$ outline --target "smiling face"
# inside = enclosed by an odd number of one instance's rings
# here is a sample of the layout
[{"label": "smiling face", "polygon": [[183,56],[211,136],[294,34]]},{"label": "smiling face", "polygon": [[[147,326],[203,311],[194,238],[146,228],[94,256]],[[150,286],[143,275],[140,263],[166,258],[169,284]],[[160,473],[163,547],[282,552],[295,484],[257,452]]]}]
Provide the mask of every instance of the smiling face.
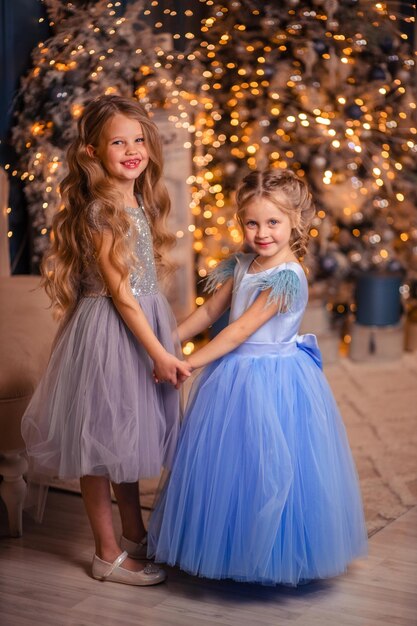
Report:
[{"label": "smiling face", "polygon": [[116,113],[105,125],[97,148],[93,149],[95,154],[100,160],[108,175],[113,179],[114,183],[122,189],[130,188],[148,165],[149,157],[141,124],[135,119]]},{"label": "smiling face", "polygon": [[282,262],[290,261],[295,258],[290,246],[290,240],[292,232],[292,224],[289,216],[281,210],[273,203],[265,197],[255,197],[246,205],[242,215],[242,222],[246,241],[253,250],[258,256],[261,264],[272,267]]}]

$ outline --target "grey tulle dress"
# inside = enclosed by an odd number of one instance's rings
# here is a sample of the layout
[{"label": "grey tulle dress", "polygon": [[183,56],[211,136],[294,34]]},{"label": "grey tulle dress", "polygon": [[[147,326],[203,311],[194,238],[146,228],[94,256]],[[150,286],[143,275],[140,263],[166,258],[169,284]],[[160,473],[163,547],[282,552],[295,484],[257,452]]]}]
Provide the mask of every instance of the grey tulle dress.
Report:
[{"label": "grey tulle dress", "polygon": [[[91,262],[87,264],[81,283],[81,296],[75,311],[61,328],[54,344],[48,367],[23,417],[22,432],[27,448],[31,472],[38,476],[51,476],[66,479],[90,475],[106,476],[115,483],[134,482],[141,478],[159,476],[162,467],[170,467],[176,444],[179,421],[179,394],[171,384],[154,384],[152,376],[153,364],[147,353],[124,323],[107,292],[92,254]],[[167,300],[158,287],[150,229],[143,206],[136,209],[126,209],[132,221],[131,236],[135,236],[134,247],[138,262],[130,277],[131,288],[154,332],[164,347],[173,354],[178,350],[174,340],[176,324]]]}]

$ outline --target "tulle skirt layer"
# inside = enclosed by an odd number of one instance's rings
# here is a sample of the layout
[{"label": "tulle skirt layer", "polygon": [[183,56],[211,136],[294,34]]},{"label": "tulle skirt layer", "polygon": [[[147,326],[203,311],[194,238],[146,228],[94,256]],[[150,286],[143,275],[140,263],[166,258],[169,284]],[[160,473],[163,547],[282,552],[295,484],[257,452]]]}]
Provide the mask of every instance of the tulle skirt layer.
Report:
[{"label": "tulle skirt layer", "polygon": [[[152,377],[152,362],[145,351],[121,319],[110,298],[104,297],[84,297],[56,340],[47,370],[26,411],[22,421],[22,432],[27,448],[32,473],[41,476],[52,476],[65,479],[91,475],[103,475],[115,482],[134,482],[140,478],[158,476],[162,466],[170,467],[177,440],[179,417],[178,392],[169,384],[154,384]],[[173,334],[175,321],[165,297],[159,294],[139,297],[139,302],[154,332],[169,352],[175,353]]]},{"label": "tulle skirt layer", "polygon": [[357,476],[343,424],[330,389],[321,370],[305,351],[296,350],[294,355],[253,357],[232,353],[206,368],[195,383],[190,398],[171,476],[151,519],[149,534],[150,553],[157,561],[179,566],[189,573],[216,579],[225,578],[267,584],[285,583],[296,585],[304,580],[329,577],[342,573],[352,559],[366,553],[367,540]]}]

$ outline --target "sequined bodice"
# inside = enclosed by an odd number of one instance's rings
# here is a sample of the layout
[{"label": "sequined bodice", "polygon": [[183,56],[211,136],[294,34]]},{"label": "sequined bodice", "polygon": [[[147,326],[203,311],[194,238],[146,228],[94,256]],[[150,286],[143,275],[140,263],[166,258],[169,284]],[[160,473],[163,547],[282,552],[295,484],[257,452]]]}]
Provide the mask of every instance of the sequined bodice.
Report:
[{"label": "sequined bodice", "polygon": [[141,296],[154,294],[158,292],[157,276],[154,258],[152,236],[150,227],[142,204],[139,208],[125,208],[130,217],[135,227],[135,240],[134,251],[138,261],[137,267],[130,275],[130,282],[132,291],[135,296]]},{"label": "sequined bodice", "polygon": [[[132,222],[132,227],[128,237],[134,237],[133,250],[137,260],[136,265],[129,277],[132,291],[135,297],[151,295],[159,292],[153,251],[153,244],[151,231],[142,202],[138,208],[125,208]],[[98,266],[92,254],[85,266],[81,279],[80,293],[81,297],[97,297],[110,295],[100,273]],[[90,217],[90,222],[93,228],[100,229],[100,221],[94,213]]]}]

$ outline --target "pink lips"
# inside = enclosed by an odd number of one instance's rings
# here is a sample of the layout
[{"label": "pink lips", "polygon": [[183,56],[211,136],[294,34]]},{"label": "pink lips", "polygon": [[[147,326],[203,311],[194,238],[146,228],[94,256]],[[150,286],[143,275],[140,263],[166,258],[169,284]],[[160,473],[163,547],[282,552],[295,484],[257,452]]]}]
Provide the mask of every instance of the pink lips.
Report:
[{"label": "pink lips", "polygon": [[265,247],[269,246],[272,242],[255,242],[257,246]]}]

